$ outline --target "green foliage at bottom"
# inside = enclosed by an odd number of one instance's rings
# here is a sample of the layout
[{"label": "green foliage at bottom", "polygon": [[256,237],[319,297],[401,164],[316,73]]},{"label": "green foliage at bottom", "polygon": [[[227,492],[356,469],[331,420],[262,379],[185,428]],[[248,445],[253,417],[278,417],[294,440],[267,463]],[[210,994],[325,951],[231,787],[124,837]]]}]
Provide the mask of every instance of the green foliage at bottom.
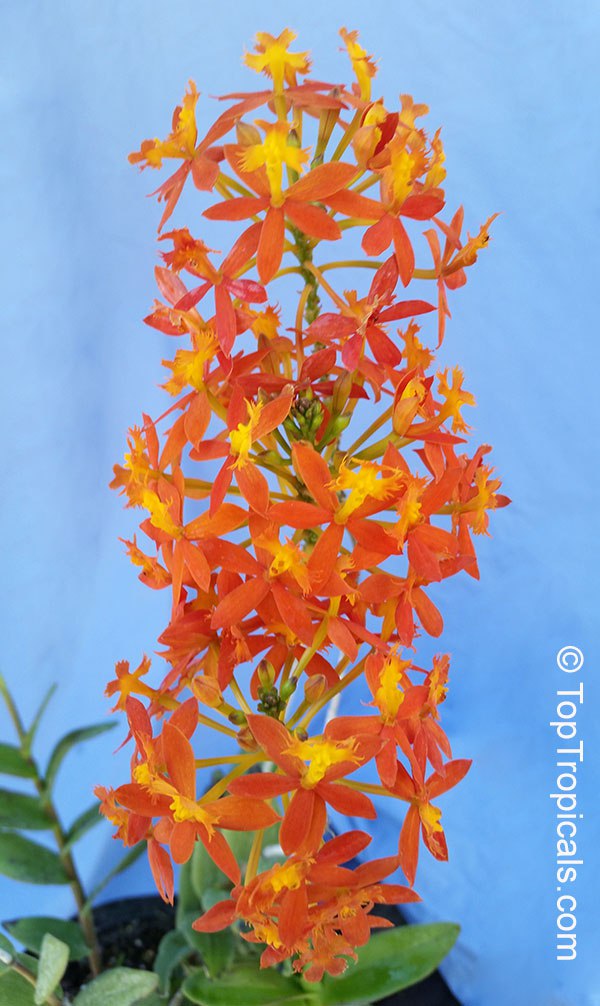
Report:
[{"label": "green foliage at bottom", "polygon": [[346,972],[339,979],[327,975],[317,986],[319,1006],[369,1006],[383,998],[419,982],[433,972],[454,945],[459,932],[459,926],[448,923],[409,925],[386,930],[372,937],[369,943],[358,951],[358,962],[350,964]]}]

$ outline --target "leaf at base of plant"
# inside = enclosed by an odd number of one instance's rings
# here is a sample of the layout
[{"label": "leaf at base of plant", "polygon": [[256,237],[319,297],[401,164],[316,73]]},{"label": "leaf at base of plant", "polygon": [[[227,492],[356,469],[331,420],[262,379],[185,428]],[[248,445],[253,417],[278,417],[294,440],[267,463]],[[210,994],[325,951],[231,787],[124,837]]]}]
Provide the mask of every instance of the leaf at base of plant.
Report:
[{"label": "leaf at base of plant", "polygon": [[36,1006],[43,1006],[47,999],[56,989],[65,972],[69,958],[69,947],[50,933],[46,933],[43,938],[41,948],[37,980],[35,988],[34,999]]},{"label": "leaf at base of plant", "polygon": [[313,991],[304,989],[298,978],[287,978],[275,970],[261,970],[256,966],[243,965],[218,979],[211,979],[198,971],[188,977],[184,983],[183,990],[186,997],[200,1006],[254,1006],[302,1006],[318,1006],[319,1001]]},{"label": "leaf at base of plant", "polygon": [[30,950],[39,953],[41,949],[44,935],[50,933],[69,947],[69,960],[79,960],[88,955],[89,950],[80,927],[76,922],[48,917],[25,917],[16,921],[3,923],[11,935]]},{"label": "leaf at base of plant", "polygon": [[368,1006],[376,1001],[417,983],[434,971],[454,945],[459,932],[458,925],[447,923],[409,925],[386,930],[372,937],[369,943],[358,950],[358,962],[350,964],[347,971],[339,979],[327,975],[316,987],[319,1006]]},{"label": "leaf at base of plant", "polygon": [[91,982],[80,991],[74,1001],[74,1006],[133,1006],[156,990],[158,983],[158,976],[152,972],[139,971],[134,969],[119,967],[105,972]]}]

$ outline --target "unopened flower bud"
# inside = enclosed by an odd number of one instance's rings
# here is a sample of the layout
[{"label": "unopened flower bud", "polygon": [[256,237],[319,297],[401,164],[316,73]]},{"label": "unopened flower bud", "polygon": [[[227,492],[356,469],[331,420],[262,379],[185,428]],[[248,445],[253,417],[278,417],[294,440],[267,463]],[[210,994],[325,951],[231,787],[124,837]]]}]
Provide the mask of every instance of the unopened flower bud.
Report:
[{"label": "unopened flower bud", "polygon": [[349,371],[345,371],[337,377],[333,387],[333,391],[332,406],[333,412],[339,415],[343,413],[345,407],[349,399],[353,384],[352,375]]},{"label": "unopened flower bud", "polygon": [[246,726],[239,730],[237,736],[237,742],[242,749],[252,752],[258,750],[258,745],[250,729]]},{"label": "unopened flower bud", "polygon": [[251,124],[240,121],[236,124],[236,132],[238,143],[243,146],[260,145],[262,141],[259,130]]},{"label": "unopened flower bud", "polygon": [[335,418],[331,424],[330,432],[333,439],[339,437],[349,424],[351,416],[341,415]]},{"label": "unopened flower bud", "polygon": [[262,687],[267,690],[272,688],[276,678],[276,673],[274,667],[270,662],[263,658],[258,665],[257,670],[258,677]]},{"label": "unopened flower bud", "polygon": [[281,686],[280,693],[280,698],[286,703],[295,691],[297,686],[297,680],[294,678],[290,678]]},{"label": "unopened flower bud", "polygon": [[417,414],[421,403],[421,399],[416,393],[408,397],[403,397],[395,404],[393,412],[392,421],[393,428],[395,433],[402,436],[411,425]]},{"label": "unopened flower bud", "polygon": [[247,721],[244,713],[240,710],[234,710],[229,714],[228,718],[231,723],[236,726],[245,726]]},{"label": "unopened flower bud", "polygon": [[311,704],[315,703],[324,695],[327,690],[328,686],[327,680],[323,674],[317,674],[308,678],[304,686],[304,695],[307,702]]},{"label": "unopened flower bud", "polygon": [[[340,112],[339,108],[323,109],[320,116],[315,154],[313,163],[321,163],[326,148],[334,128],[339,118]],[[333,96],[337,96],[339,89],[335,88],[329,93]]]},{"label": "unopened flower bud", "polygon": [[309,408],[313,403],[313,399],[306,397],[298,397],[294,405],[293,412],[297,415],[304,416]]},{"label": "unopened flower bud", "polygon": [[307,414],[307,428],[308,438],[312,440],[315,434],[320,427],[323,421],[323,409],[320,402],[315,401]]},{"label": "unopened flower bud", "polygon": [[224,701],[222,693],[218,683],[214,678],[203,675],[194,679],[191,685],[191,689],[198,700],[205,705],[214,708],[220,707]]}]

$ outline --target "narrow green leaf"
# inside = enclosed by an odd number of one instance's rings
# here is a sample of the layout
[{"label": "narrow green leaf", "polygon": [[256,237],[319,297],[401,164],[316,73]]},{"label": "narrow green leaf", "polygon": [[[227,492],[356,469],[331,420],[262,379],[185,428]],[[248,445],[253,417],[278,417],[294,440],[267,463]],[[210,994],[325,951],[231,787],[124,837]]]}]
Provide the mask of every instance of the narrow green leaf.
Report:
[{"label": "narrow green leaf", "polygon": [[303,988],[298,978],[285,976],[274,970],[261,970],[250,965],[242,965],[218,979],[209,978],[198,970],[187,977],[182,988],[186,997],[201,1006],[230,1006],[234,1003],[239,1003],[245,1006],[282,1006],[289,1003],[289,1006],[314,1006],[318,1001],[314,993]]},{"label": "narrow green leaf", "polygon": [[202,900],[202,911],[207,911],[219,902],[225,900],[229,895],[231,884],[225,891],[221,888],[207,887],[203,893]]},{"label": "narrow green leaf", "polygon": [[52,823],[45,810],[39,797],[27,795],[0,788],[0,828],[35,830],[48,830],[52,828]]},{"label": "narrow green leaf", "polygon": [[96,978],[80,991],[74,1001],[74,1006],[132,1006],[140,1000],[154,992],[158,984],[158,976],[152,972],[146,972],[128,968],[118,967],[105,972]]},{"label": "narrow green leaf", "polygon": [[0,743],[0,773],[23,778],[35,778],[36,773],[35,766],[24,758],[18,747],[4,743]]},{"label": "narrow green leaf", "polygon": [[42,718],[49,703],[57,688],[57,684],[53,684],[46,692],[30,726],[23,739],[23,752],[27,757],[30,753],[33,742]]},{"label": "narrow green leaf", "polygon": [[34,987],[24,977],[9,969],[0,974],[0,1006],[35,1006],[34,1001]]},{"label": "narrow green leaf", "polygon": [[51,754],[45,774],[46,787],[51,790],[57,773],[64,758],[74,746],[86,740],[91,739],[112,729],[116,726],[116,722],[111,721],[71,731],[58,741]]},{"label": "narrow green leaf", "polygon": [[[180,928],[180,921],[187,913],[195,911],[199,916],[202,911],[202,905],[192,884],[191,873],[192,860],[189,860],[180,867],[178,883],[178,895],[176,911],[176,926]],[[201,842],[197,842],[192,857],[193,860],[197,853],[201,859],[204,852],[204,847]]]},{"label": "narrow green leaf", "polygon": [[24,952],[19,952],[16,956],[17,962],[36,978],[37,978],[39,962],[39,958]]},{"label": "narrow green leaf", "polygon": [[58,854],[20,835],[6,832],[0,832],[0,874],[25,882],[41,884],[65,884],[69,882]]},{"label": "narrow green leaf", "polygon": [[109,883],[114,878],[124,871],[138,859],[142,855],[145,850],[146,846],[144,842],[140,842],[132,848],[106,876],[100,881],[89,895],[85,903],[84,908],[91,907],[97,896]]},{"label": "narrow green leaf", "polygon": [[11,942],[0,932],[0,974],[9,967],[15,956],[16,951]]},{"label": "narrow green leaf", "polygon": [[41,949],[44,936],[48,932],[68,946],[70,960],[79,960],[88,955],[89,950],[80,927],[76,922],[48,917],[25,917],[16,921],[4,923],[5,927],[12,936],[30,950],[39,953]]},{"label": "narrow green leaf", "polygon": [[161,939],[153,967],[154,972],[158,975],[161,991],[166,994],[169,990],[170,981],[173,973],[180,963],[190,955],[190,948],[183,934],[177,930],[170,930]]},{"label": "narrow green leaf", "polygon": [[83,812],[74,820],[65,835],[65,846],[68,850],[89,831],[98,824],[104,820],[99,811],[99,802],[96,801]]},{"label": "narrow green leaf", "polygon": [[358,962],[350,964],[343,976],[336,978],[326,975],[317,987],[319,1006],[369,1006],[374,1002],[416,983],[431,973],[445,957],[456,941],[459,931],[459,926],[448,923],[408,925],[386,930],[372,937],[368,944],[358,950]]},{"label": "narrow green leaf", "polygon": [[198,910],[187,913],[178,922],[178,931],[182,933],[190,948],[200,954],[203,962],[212,978],[217,978],[232,964],[235,953],[235,938],[233,932],[229,929],[214,933],[201,933],[192,929],[192,923],[198,916]]},{"label": "narrow green leaf", "polygon": [[[223,890],[222,897],[231,889],[231,883],[213,861],[202,842],[196,842],[191,858],[185,866],[180,869],[179,894],[179,905],[183,896],[183,904],[180,911],[185,912],[198,905],[200,915],[203,906],[203,894],[206,889],[219,887]],[[182,893],[181,887],[182,879],[184,883],[184,889]],[[228,837],[224,831],[224,837]]]},{"label": "narrow green leaf", "polygon": [[56,989],[65,972],[69,958],[69,947],[50,933],[46,933],[43,938],[41,949],[38,973],[34,997],[35,1006],[42,1006],[46,1000]]}]

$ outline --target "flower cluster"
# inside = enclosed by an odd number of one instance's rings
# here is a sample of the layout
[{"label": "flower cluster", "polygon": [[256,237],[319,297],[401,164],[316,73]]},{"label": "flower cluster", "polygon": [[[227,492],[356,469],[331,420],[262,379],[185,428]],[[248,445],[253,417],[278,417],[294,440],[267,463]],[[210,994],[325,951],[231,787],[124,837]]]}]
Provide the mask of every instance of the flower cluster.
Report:
[{"label": "flower cluster", "polygon": [[[475,405],[459,368],[435,372],[435,348],[441,344],[449,312],[447,293],[466,283],[466,272],[488,240],[489,219],[474,237],[462,238],[463,208],[444,221],[444,153],[439,131],[430,137],[418,122],[429,110],[405,94],[394,112],[370,94],[376,66],[353,32],[341,30],[356,79],[350,87],[311,79],[309,54],[291,50],[295,35],[259,33],[245,63],[268,79],[264,90],[226,95],[227,107],[199,141],[196,88],[191,82],[166,140],[146,140],[130,160],[144,168],[175,162],[176,170],[156,191],[164,206],[160,231],[171,216],[188,181],[208,199],[203,217],[237,229],[230,250],[220,256],[183,226],[161,234],[162,264],[155,270],[160,297],[145,322],[178,341],[163,387],[173,400],[161,417],[131,429],[124,466],[116,466],[113,484],[144,516],[139,528],[149,544],[125,543],[142,583],[171,593],[171,620],[159,639],[168,669],[156,687],[147,683],[148,657],[134,671],[122,660],[106,692],[126,714],[134,746],[131,781],[112,791],[99,788],[103,810],[127,846],[145,840],[153,873],[163,898],[173,900],[173,863],[186,863],[199,841],[233,884],[230,896],[194,923],[203,932],[240,922],[245,939],[264,944],[263,966],[289,959],[309,980],[340,973],[373,928],[387,923],[370,911],[378,903],[417,900],[413,886],[421,841],[436,859],[448,858],[437,798],[463,778],[471,763],[453,756],[438,713],[446,694],[449,659],[441,654],[427,670],[414,663],[415,640],[422,631],[437,638],[444,622],[427,588],[459,572],[479,576],[472,536],[487,533],[489,511],[508,502],[486,460],[488,445],[469,452],[463,407]],[[329,809],[363,820],[376,818],[372,794],[404,801],[408,807],[397,846],[387,859],[351,864],[370,842],[367,832],[354,830],[325,841]],[[360,716],[335,716],[315,731],[313,721],[337,694],[361,677],[373,699]],[[190,739],[200,724],[229,737],[233,754],[197,758]],[[222,830],[253,831],[254,839],[244,877]],[[271,825],[278,824],[281,862],[260,872],[261,842]],[[275,296],[286,302],[300,285],[297,309],[286,325]],[[328,261],[329,243],[343,240],[351,257]],[[338,272],[357,288],[340,291],[331,279]],[[361,781],[368,763],[374,764],[379,784]],[[383,883],[399,868],[410,886]],[[223,771],[209,789],[208,775],[216,765]],[[427,261],[417,268],[415,251]]]}]

